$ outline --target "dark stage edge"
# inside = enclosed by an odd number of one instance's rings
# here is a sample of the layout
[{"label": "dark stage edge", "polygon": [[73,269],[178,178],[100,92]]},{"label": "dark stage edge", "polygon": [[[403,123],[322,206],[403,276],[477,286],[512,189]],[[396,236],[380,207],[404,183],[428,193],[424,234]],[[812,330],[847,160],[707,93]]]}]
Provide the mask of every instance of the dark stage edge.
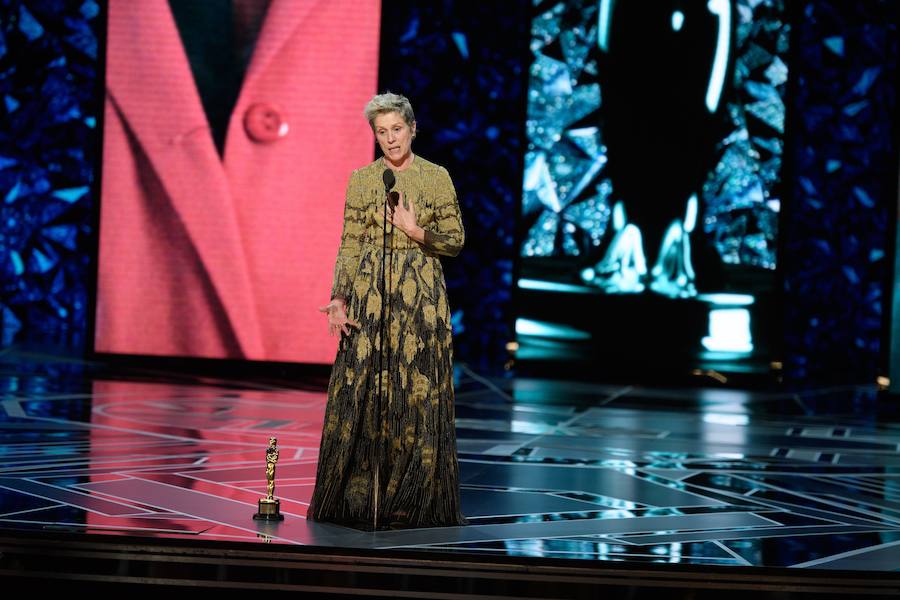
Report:
[{"label": "dark stage edge", "polygon": [[726,589],[733,598],[810,598],[842,596],[900,597],[900,578],[896,574],[874,577],[869,573],[854,571],[815,572],[753,567],[697,567],[670,565],[638,566],[629,564],[531,558],[485,557],[405,551],[361,551],[313,547],[262,547],[252,544],[140,539],[133,537],[114,538],[92,535],[51,535],[26,532],[0,534],[0,579],[27,585],[30,590],[111,591],[143,587],[161,588],[252,590],[268,594],[305,592],[323,596],[424,597],[437,599],[518,598],[589,598],[601,593],[606,598],[694,598],[719,597]]},{"label": "dark stage edge", "polygon": [[[314,479],[325,398],[321,374],[232,373],[228,380],[213,372],[147,368],[9,350],[0,354],[0,576],[33,588],[88,591],[163,586],[174,589],[256,589],[274,594],[301,591],[317,596],[517,598],[644,597],[719,597],[724,589],[737,597],[900,596],[900,422],[897,399],[864,385],[804,390],[749,391],[722,387],[666,388],[523,378],[490,379],[458,364],[456,416],[462,505],[470,526],[369,532],[304,519]],[[265,487],[263,453],[269,435],[277,435],[281,450],[276,491],[287,519],[280,524],[251,520]]]}]

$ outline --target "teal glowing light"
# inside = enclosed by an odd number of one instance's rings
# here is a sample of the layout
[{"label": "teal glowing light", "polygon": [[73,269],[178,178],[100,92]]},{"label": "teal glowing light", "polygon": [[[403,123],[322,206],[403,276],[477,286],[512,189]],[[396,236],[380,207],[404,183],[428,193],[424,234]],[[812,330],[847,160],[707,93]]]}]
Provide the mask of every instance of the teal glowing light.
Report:
[{"label": "teal glowing light", "polygon": [[702,344],[708,351],[717,352],[729,352],[743,354],[748,354],[752,352],[754,347],[752,341],[750,326],[751,322],[750,312],[745,308],[713,308],[709,314],[709,335],[702,339]]},{"label": "teal glowing light", "polygon": [[724,85],[725,75],[730,49],[731,17],[731,6],[729,0],[709,0],[707,7],[718,19],[718,29],[716,50],[706,96],[706,106],[710,113],[714,113],[717,109]]},{"label": "teal glowing light", "polygon": [[9,255],[10,259],[13,265],[14,272],[17,277],[23,274],[25,269],[23,261],[19,253],[15,250],[10,250]]},{"label": "teal glowing light", "polygon": [[687,203],[683,228],[685,232],[690,233],[695,229],[698,211],[698,201],[697,194],[695,193],[690,196]]},{"label": "teal glowing light", "polygon": [[514,419],[509,422],[510,432],[517,433],[534,434],[532,435],[553,434],[553,428],[543,423],[537,423],[533,421],[521,420]]},{"label": "teal glowing light", "polygon": [[703,414],[703,421],[706,423],[733,426],[745,426],[749,424],[749,416],[742,414],[707,413]]},{"label": "teal glowing light", "polygon": [[521,289],[526,289],[540,291],[547,291],[567,293],[578,293],[585,294],[596,293],[591,289],[583,286],[532,279],[523,278],[518,280],[518,287]]},{"label": "teal glowing light", "polygon": [[672,27],[675,32],[679,32],[683,25],[685,16],[683,12],[679,10],[675,10],[672,15]]},{"label": "teal glowing light", "polygon": [[609,39],[610,23],[614,0],[600,0],[598,30],[598,44],[601,50],[605,52],[609,52]]},{"label": "teal glowing light", "polygon": [[696,296],[698,300],[709,303],[717,307],[751,306],[755,301],[754,296],[747,294],[723,293],[710,293]]},{"label": "teal glowing light", "polygon": [[536,336],[540,337],[564,340],[589,340],[591,337],[590,333],[576,329],[572,327],[548,322],[520,318],[516,320],[516,334],[526,336]]}]

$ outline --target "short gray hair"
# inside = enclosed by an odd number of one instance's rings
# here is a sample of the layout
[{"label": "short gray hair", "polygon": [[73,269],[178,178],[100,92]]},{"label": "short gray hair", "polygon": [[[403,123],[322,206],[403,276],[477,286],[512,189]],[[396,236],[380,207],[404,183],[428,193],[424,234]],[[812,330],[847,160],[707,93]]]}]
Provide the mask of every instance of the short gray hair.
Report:
[{"label": "short gray hair", "polygon": [[407,98],[403,95],[386,92],[386,93],[375,95],[365,106],[364,113],[374,132],[374,121],[379,115],[395,112],[399,113],[408,126],[412,127],[415,119],[411,104]]}]

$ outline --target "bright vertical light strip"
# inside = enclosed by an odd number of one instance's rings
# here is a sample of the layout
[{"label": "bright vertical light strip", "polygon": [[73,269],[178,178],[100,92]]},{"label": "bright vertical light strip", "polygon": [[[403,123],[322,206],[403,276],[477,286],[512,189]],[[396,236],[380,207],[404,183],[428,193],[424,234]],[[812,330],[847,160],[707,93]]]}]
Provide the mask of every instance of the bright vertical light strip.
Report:
[{"label": "bright vertical light strip", "polygon": [[683,227],[685,231],[689,233],[693,231],[696,225],[698,210],[698,201],[697,194],[695,193],[690,196],[687,203]]},{"label": "bright vertical light strip", "polygon": [[716,112],[724,85],[725,72],[730,51],[731,13],[731,6],[729,0],[709,0],[707,7],[711,13],[718,17],[718,30],[716,50],[706,97],[706,105],[710,113]]},{"label": "bright vertical light strip", "polygon": [[685,16],[683,12],[679,10],[675,10],[672,15],[672,27],[675,32],[679,32],[683,25]]},{"label": "bright vertical light strip", "polygon": [[614,0],[600,0],[598,30],[598,45],[603,52],[608,52],[609,48],[609,35],[610,21]]}]

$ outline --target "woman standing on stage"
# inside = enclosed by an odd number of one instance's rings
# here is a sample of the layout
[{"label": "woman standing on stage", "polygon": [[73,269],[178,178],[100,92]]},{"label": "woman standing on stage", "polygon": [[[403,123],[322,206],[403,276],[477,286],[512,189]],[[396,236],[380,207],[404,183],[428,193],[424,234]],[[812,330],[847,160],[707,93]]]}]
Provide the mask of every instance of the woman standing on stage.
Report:
[{"label": "woman standing on stage", "polygon": [[[364,111],[384,156],[352,173],[347,190],[341,243],[335,267],[331,302],[320,310],[327,313],[330,332],[342,337],[331,375],[315,487],[307,517],[367,529],[446,526],[468,524],[460,509],[455,430],[450,309],[439,255],[457,256],[465,240],[457,197],[447,170],[414,154],[411,147],[416,134],[416,121],[408,99],[388,92],[371,98]],[[391,181],[397,202],[384,204]]]}]

